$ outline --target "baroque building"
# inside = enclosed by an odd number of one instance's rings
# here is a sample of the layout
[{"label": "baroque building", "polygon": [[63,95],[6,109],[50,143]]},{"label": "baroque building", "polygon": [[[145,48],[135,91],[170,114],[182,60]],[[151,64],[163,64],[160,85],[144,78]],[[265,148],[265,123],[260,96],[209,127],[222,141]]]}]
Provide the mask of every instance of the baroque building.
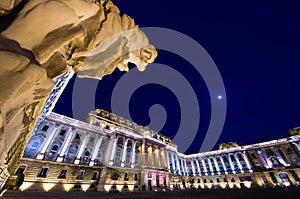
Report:
[{"label": "baroque building", "polygon": [[72,191],[76,190],[89,191],[110,191],[114,190],[127,191],[159,189],[210,188],[231,188],[281,186],[300,185],[300,134],[300,128],[295,128],[290,131],[290,137],[243,146],[239,146],[233,142],[220,145],[219,150],[194,154],[186,155],[177,151],[177,146],[168,137],[101,109],[97,110],[90,112],[85,122],[76,120],[53,112],[45,116],[44,120],[38,124],[35,130],[30,137],[26,146],[22,157],[13,168],[14,174],[9,179],[8,184],[12,182],[19,173],[25,173],[25,179],[20,190],[59,190]]},{"label": "baroque building", "polygon": [[100,109],[90,112],[85,121],[81,121],[51,112],[56,102],[74,73],[69,71],[55,80],[56,84],[41,111],[37,111],[28,106],[25,112],[29,120],[39,113],[39,118],[35,126],[26,126],[21,134],[7,155],[6,168],[0,168],[0,189],[6,184],[10,185],[17,178],[18,174],[23,173],[25,178],[20,190],[41,190],[48,191],[52,190],[75,191],[127,191],[169,189],[202,188],[230,188],[278,186],[298,186],[300,182],[300,128],[295,128],[289,131],[290,136],[285,138],[243,146],[233,142],[221,144],[218,150],[187,155],[179,152],[176,144],[169,138],[157,132],[109,112]]}]

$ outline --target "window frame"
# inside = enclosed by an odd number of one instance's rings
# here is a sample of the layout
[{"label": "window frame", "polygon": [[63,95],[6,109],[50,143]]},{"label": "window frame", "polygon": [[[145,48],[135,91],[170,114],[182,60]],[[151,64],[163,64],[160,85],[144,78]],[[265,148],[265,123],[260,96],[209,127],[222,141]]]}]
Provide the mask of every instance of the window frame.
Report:
[{"label": "window frame", "polygon": [[[69,170],[65,169],[62,169],[58,177],[58,179],[66,179],[67,171]],[[65,173],[63,176],[62,173],[64,170],[65,172]]]},{"label": "window frame", "polygon": [[[25,174],[24,173],[27,168],[27,165],[23,164],[19,165],[15,173],[15,175],[21,174]],[[19,172],[21,166],[22,166],[26,167],[24,168],[23,172]]]},{"label": "window frame", "polygon": [[[83,180],[84,178],[85,170],[79,170],[77,175],[76,180]],[[79,174],[82,172],[82,175]]]},{"label": "window frame", "polygon": [[[46,178],[47,176],[48,170],[49,172],[49,167],[42,167],[39,172],[37,176],[37,177],[42,178]],[[46,169],[45,173],[43,176],[42,173],[43,169]]]},{"label": "window frame", "polygon": [[[93,180],[98,180],[99,178],[99,172],[98,171],[94,171],[93,174],[92,178],[90,179]],[[96,177],[95,175],[96,173]]]},{"label": "window frame", "polygon": [[[48,124],[44,124],[42,128],[41,129],[42,132],[47,132],[48,131],[50,126]],[[46,130],[43,129],[46,128]]]}]

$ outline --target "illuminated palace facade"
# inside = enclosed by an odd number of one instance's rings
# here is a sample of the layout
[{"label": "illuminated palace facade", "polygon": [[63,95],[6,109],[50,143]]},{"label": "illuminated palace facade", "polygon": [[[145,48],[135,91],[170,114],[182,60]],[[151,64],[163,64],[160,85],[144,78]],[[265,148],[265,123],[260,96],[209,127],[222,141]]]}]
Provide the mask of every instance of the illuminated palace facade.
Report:
[{"label": "illuminated palace facade", "polygon": [[48,191],[53,190],[76,191],[110,191],[114,190],[123,191],[152,190],[162,189],[209,188],[233,188],[300,185],[300,128],[291,129],[289,137],[271,141],[243,146],[239,146],[235,143],[221,144],[219,150],[188,155],[178,152],[175,144],[167,137],[116,115],[103,110],[98,109],[90,112],[85,122],[54,113],[50,113],[38,124],[36,129],[30,137],[24,151],[23,156],[13,168],[14,172],[9,179],[8,184],[12,182],[20,172],[26,176],[20,190],[43,190]]}]

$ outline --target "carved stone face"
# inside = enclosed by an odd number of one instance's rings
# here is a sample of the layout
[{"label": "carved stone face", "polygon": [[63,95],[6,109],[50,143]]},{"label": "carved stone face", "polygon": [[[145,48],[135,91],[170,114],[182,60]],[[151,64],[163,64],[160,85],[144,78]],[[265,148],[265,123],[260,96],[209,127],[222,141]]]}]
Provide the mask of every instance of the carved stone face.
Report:
[{"label": "carved stone face", "polygon": [[94,49],[87,53],[77,59],[77,65],[73,68],[79,77],[87,77],[101,79],[105,75],[110,74],[117,68],[122,71],[128,71],[128,62],[135,64],[140,71],[144,71],[146,67],[149,63],[152,63],[157,56],[157,52],[155,48],[151,44],[150,46],[147,38],[144,33],[137,29],[133,29],[113,36],[95,47]]},{"label": "carved stone face", "polygon": [[157,55],[157,51],[156,50],[153,46],[149,45],[149,46],[142,48],[139,50],[135,51],[132,53],[130,53],[128,59],[126,60],[127,64],[128,62],[133,63],[136,65],[139,70],[140,71],[144,71],[149,63],[152,63],[155,59]]}]

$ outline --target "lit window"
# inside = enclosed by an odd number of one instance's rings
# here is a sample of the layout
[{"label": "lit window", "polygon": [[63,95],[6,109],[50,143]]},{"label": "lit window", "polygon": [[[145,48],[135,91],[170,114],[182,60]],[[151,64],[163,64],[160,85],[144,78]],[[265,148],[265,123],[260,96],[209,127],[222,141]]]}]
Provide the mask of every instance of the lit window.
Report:
[{"label": "lit window", "polygon": [[60,179],[65,179],[66,177],[67,170],[63,169],[65,170],[61,170],[61,172],[59,176],[57,177]]},{"label": "lit window", "polygon": [[78,174],[76,179],[81,180],[84,178],[84,170],[80,170],[78,173]]},{"label": "lit window", "polygon": [[40,170],[40,171],[38,175],[37,176],[37,177],[41,177],[45,178],[47,174],[48,168],[44,167]]}]

